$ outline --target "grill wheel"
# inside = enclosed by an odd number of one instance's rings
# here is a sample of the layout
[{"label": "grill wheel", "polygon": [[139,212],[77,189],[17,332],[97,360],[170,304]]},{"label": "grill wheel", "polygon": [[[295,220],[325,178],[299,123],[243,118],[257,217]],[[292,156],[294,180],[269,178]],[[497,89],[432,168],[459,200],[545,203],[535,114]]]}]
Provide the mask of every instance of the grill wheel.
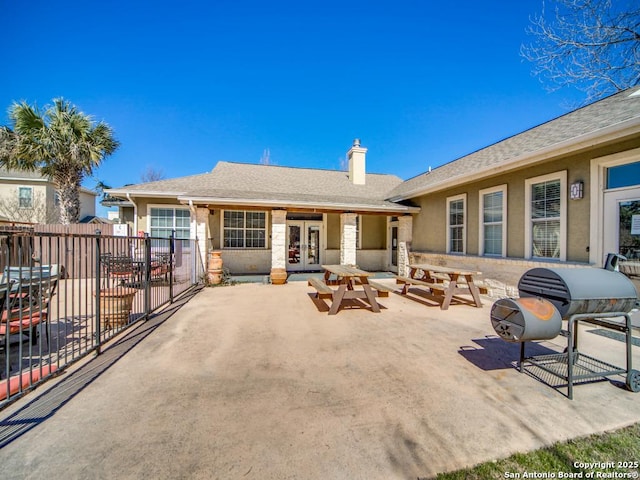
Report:
[{"label": "grill wheel", "polygon": [[629,390],[633,392],[640,392],[640,371],[636,370],[632,370],[628,372],[626,385]]}]

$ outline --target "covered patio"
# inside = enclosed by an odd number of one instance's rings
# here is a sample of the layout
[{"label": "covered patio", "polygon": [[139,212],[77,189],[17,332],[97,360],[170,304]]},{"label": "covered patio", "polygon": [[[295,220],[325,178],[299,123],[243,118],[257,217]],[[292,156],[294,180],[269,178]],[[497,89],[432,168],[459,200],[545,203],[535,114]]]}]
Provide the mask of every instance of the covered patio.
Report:
[{"label": "covered patio", "polygon": [[[366,308],[346,309],[331,317],[311,295],[313,290],[303,281],[291,281],[285,285],[248,284],[206,289],[113,341],[97,359],[78,365],[0,412],[0,454],[4,478],[225,478],[386,479],[427,477],[575,437],[616,428],[640,421],[640,397],[624,389],[623,377],[576,387],[574,401],[567,400],[564,391],[513,368],[519,353],[518,345],[504,342],[495,335],[489,319],[491,300],[485,297],[481,308],[455,304],[447,311],[394,294],[379,300],[382,312],[374,314]],[[624,344],[585,327],[581,347],[614,364],[624,364]],[[565,339],[559,338],[530,347],[532,351],[563,350]],[[635,367],[640,366],[640,348],[632,347]],[[393,279],[379,279],[392,285]]]}]

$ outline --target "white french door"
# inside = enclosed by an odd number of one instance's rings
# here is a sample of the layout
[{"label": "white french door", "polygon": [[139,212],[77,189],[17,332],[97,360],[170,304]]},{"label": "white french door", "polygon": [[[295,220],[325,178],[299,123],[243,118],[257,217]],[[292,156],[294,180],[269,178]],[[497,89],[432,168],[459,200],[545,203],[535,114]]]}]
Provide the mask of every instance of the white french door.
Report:
[{"label": "white french door", "polygon": [[287,270],[292,271],[299,271],[316,270],[320,269],[321,264],[322,238],[322,222],[314,221],[287,221]]},{"label": "white french door", "polygon": [[640,258],[640,188],[634,187],[605,192],[604,199],[604,254],[613,253],[618,253],[625,256],[630,260],[636,260]]}]

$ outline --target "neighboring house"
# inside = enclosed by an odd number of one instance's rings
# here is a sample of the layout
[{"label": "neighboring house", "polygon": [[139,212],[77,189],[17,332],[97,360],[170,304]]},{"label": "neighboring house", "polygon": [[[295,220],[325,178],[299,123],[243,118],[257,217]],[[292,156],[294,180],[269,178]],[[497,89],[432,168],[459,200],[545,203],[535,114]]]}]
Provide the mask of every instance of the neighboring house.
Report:
[{"label": "neighboring house", "polygon": [[[34,172],[19,171],[0,169],[0,215],[13,222],[43,223],[59,223],[59,210],[57,193],[53,184],[49,179],[45,178]],[[95,216],[95,201],[97,193],[81,187],[80,194],[80,218]]]},{"label": "neighboring house", "polygon": [[90,216],[87,216],[83,217],[79,223],[82,224],[92,224],[99,225],[112,224],[113,222],[111,219],[102,217],[92,216],[88,215]]},{"label": "neighboring house", "polygon": [[219,162],[211,173],[112,189],[108,193],[131,204],[121,207],[122,216],[135,230],[166,237],[174,229],[178,238],[198,238],[203,256],[211,249],[222,249],[224,263],[233,273],[268,272],[277,277],[289,270],[318,269],[321,263],[355,263],[366,269],[403,270],[406,257],[397,247],[410,246],[412,258],[473,267],[513,284],[513,276],[527,267],[543,262],[602,265],[607,252],[619,252],[632,257],[640,255],[640,88],[633,88],[582,108],[403,182],[393,175],[365,174],[365,150],[357,140],[349,151],[349,172]]}]

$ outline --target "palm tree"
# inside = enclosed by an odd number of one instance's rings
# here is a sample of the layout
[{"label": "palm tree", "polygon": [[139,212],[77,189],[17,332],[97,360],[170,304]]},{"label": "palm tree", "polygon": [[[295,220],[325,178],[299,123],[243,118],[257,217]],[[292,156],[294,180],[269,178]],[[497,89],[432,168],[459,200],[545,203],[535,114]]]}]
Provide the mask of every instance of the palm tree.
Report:
[{"label": "palm tree", "polygon": [[92,118],[64,99],[58,98],[43,112],[25,102],[15,103],[9,108],[9,116],[13,124],[13,128],[6,126],[0,127],[0,166],[11,169],[35,171],[52,180],[58,191],[61,224],[78,223],[80,210],[79,191],[84,178],[91,175],[104,159],[115,151],[119,145],[110,126],[103,122],[95,123]]}]

